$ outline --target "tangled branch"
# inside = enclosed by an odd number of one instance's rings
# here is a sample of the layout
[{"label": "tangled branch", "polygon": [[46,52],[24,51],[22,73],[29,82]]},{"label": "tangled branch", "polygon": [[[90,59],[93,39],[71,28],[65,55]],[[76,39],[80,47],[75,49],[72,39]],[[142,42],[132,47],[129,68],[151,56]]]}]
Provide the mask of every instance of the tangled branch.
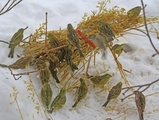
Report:
[{"label": "tangled branch", "polygon": [[0,11],[0,15],[2,15],[8,12],[21,2],[23,1],[21,0],[12,0],[14,1],[8,0],[7,2]]},{"label": "tangled branch", "polygon": [[146,4],[145,6],[143,0],[141,0],[141,3],[143,11],[144,24],[146,32],[143,34],[147,34],[145,35],[147,36],[149,40],[151,45],[157,54],[152,55],[152,57],[153,57],[158,54],[159,54],[159,52],[153,43],[149,33],[147,24],[146,15],[145,8]]},{"label": "tangled branch", "polygon": [[[130,89],[135,88],[139,88],[137,90],[138,92],[141,88],[145,87],[147,87],[139,92],[144,92],[146,90],[153,84],[159,81],[159,79],[158,79],[154,81],[153,82],[141,85],[139,85],[128,87],[122,88],[122,90],[124,90],[126,91],[122,94],[125,95],[125,93],[129,91]],[[122,101],[123,101],[127,98],[133,95],[134,93],[131,94],[123,98]],[[127,90],[125,90],[125,89],[126,89]]]}]

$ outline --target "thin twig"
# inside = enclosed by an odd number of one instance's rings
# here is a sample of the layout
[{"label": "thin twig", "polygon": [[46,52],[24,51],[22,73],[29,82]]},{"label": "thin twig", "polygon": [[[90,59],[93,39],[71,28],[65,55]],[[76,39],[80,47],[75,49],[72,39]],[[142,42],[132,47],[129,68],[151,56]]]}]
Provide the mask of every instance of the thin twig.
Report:
[{"label": "thin twig", "polygon": [[[123,94],[123,95],[131,89],[134,88],[139,88],[137,90],[139,91],[141,88],[146,87],[146,88],[139,92],[144,92],[146,90],[153,84],[159,81],[159,79],[158,79],[154,81],[153,82],[141,85],[139,85],[128,87],[122,88],[122,90],[126,89],[126,90]],[[133,94],[134,93],[130,94],[122,99],[121,100],[123,101],[127,98],[133,95]]]},{"label": "thin twig", "polygon": [[10,67],[7,68],[10,70],[11,74],[14,78],[15,80],[19,80],[22,76],[20,76],[17,78],[16,78],[14,73],[12,71]]},{"label": "thin twig", "polygon": [[32,36],[32,34],[26,37],[21,41],[24,43],[30,43],[28,42],[24,41]]},{"label": "thin twig", "polygon": [[117,66],[121,75],[121,76],[124,80],[126,85],[130,86],[130,85],[126,77],[125,73],[121,64],[118,60],[116,55],[112,50],[112,46],[110,44],[108,47],[111,52],[113,56]]},{"label": "thin twig", "polygon": [[[21,2],[23,1],[21,0],[16,3],[11,7],[10,7],[9,11],[10,10],[15,7],[15,6]],[[17,0],[13,0],[15,1]]]},{"label": "thin twig", "polygon": [[7,9],[8,11],[12,6],[12,4],[13,6],[16,0],[13,0],[12,2]]},{"label": "thin twig", "polygon": [[[46,47],[47,41],[47,27],[48,21],[47,17],[48,13],[46,11],[46,19],[45,23],[46,21],[46,25],[45,38],[45,45]],[[47,48],[45,47],[45,51],[47,52]]]},{"label": "thin twig", "polygon": [[[26,72],[16,74],[14,73],[13,72],[9,66],[6,67],[10,70],[11,74],[14,78],[16,80],[20,79],[23,75],[29,75],[29,74],[41,71],[46,70],[46,68],[38,70],[37,70]],[[21,76],[17,78],[15,76]],[[0,65],[1,65],[1,64],[0,63]]]},{"label": "thin twig", "polygon": [[139,31],[146,35],[147,35],[147,33],[137,28],[130,28],[138,31]]},{"label": "thin twig", "polygon": [[0,13],[5,9],[8,4],[9,4],[10,0],[8,0],[8,1],[3,7],[0,11]]},{"label": "thin twig", "polygon": [[[11,0],[8,0],[7,3],[4,5],[4,7],[0,10],[0,15],[2,15],[5,14],[6,12],[9,12],[11,9],[13,9],[15,6],[18,5],[20,2],[22,2],[22,0],[20,0],[18,2],[16,2],[17,0],[13,0],[12,3],[9,6],[8,5],[10,3]],[[5,10],[5,9],[7,9]],[[7,6],[8,6],[8,7]]]},{"label": "thin twig", "polygon": [[153,82],[141,85],[139,85],[128,87],[122,88],[122,90],[127,89],[136,88],[134,87],[139,87],[140,88],[145,86],[149,86],[159,81],[159,79],[158,79],[154,81]]},{"label": "thin twig", "polygon": [[0,40],[0,42],[7,43],[5,44],[10,44],[10,43],[3,40]]},{"label": "thin twig", "polygon": [[[146,34],[149,39],[151,45],[157,54],[159,54],[158,50],[156,48],[153,43],[148,30],[147,22],[146,17],[145,6],[143,0],[140,0],[142,5],[143,12],[144,24],[146,32]],[[154,55],[151,56],[154,57]]]},{"label": "thin twig", "polygon": [[21,120],[24,120],[23,117],[22,113],[19,106],[17,99],[15,101],[18,108],[19,113],[21,118]]},{"label": "thin twig", "polygon": [[130,94],[127,96],[121,99],[122,102],[127,98],[135,94],[133,93],[131,94]]}]

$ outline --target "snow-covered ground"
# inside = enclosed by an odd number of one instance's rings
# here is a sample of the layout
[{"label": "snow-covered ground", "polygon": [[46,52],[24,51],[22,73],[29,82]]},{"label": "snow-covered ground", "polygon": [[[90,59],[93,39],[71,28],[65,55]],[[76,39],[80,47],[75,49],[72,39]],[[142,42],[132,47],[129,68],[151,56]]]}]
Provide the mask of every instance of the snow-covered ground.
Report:
[{"label": "snow-covered ground", "polygon": [[[48,30],[55,30],[60,28],[66,28],[68,23],[72,23],[74,27],[82,20],[82,16],[86,13],[90,14],[92,10],[97,10],[96,6],[99,0],[79,0],[81,1],[69,0],[24,0],[12,10],[4,15],[0,16],[0,39],[4,40],[9,41],[15,31],[22,27],[30,27],[25,31],[25,36],[29,35],[30,33],[34,33],[35,29],[39,28],[39,25],[45,21],[45,12],[48,12]],[[61,109],[56,111],[51,114],[53,120],[105,120],[110,117],[114,120],[138,120],[138,113],[134,101],[134,97],[131,97],[123,102],[119,100],[125,96],[120,95],[116,104],[114,104],[114,101],[110,102],[109,106],[114,106],[114,109],[109,110],[102,107],[102,105],[105,101],[107,97],[107,92],[102,92],[98,94],[94,94],[101,89],[96,88],[94,90],[90,85],[89,89],[89,93],[76,109],[72,109],[72,105],[74,102],[74,93],[67,94],[67,101],[65,106]],[[43,111],[40,107],[40,113],[37,113],[37,109],[35,109],[36,106],[40,106],[38,100],[35,95],[35,101],[33,104],[32,100],[27,96],[31,96],[27,90],[27,84],[30,80],[28,76],[24,76],[19,80],[15,81],[13,77],[8,69],[0,68],[0,120],[20,120],[21,118],[15,101],[14,103],[14,98],[9,95],[13,93],[13,86],[16,86],[16,88],[19,92],[17,96],[17,100],[24,120],[48,120]],[[159,56],[151,57],[154,51],[149,42],[147,37],[129,34],[124,36],[124,38],[119,38],[121,42],[131,43],[130,44],[135,47],[135,51],[131,53],[122,53],[118,60],[122,63],[124,69],[131,71],[132,74],[127,73],[127,77],[129,81],[130,85],[135,85],[148,83],[153,81],[159,78]],[[159,82],[154,84],[147,90],[144,93],[146,97],[146,108],[144,114],[145,120],[159,120],[159,94],[156,92],[159,92]],[[105,60],[100,59],[100,54],[96,62],[96,66],[91,65],[90,73],[94,74],[96,68],[101,74],[105,69],[110,73],[114,74],[109,83],[108,88],[121,79],[120,75],[113,60],[112,56],[108,51],[107,59]],[[111,3],[106,6],[109,8],[116,6],[123,7],[127,10],[136,6],[141,5],[140,0],[111,0]],[[147,4],[146,9],[146,16],[159,16],[158,6],[159,2],[158,0],[144,0],[145,4]],[[7,57],[9,52],[8,45],[0,43],[1,52],[0,53],[0,63],[6,64],[10,64],[14,62],[18,58],[11,59]],[[32,80],[38,94],[40,93],[41,84],[36,79],[37,74],[33,74]],[[151,34],[153,41],[159,50],[159,42],[155,34]],[[5,4],[7,0],[1,0],[0,5],[0,9]],[[57,95],[58,91],[54,91],[53,96]],[[159,29],[158,25],[154,26]],[[48,118],[51,118],[48,113]],[[141,33],[134,31],[135,32],[141,34]],[[12,104],[9,102],[13,102]]]}]

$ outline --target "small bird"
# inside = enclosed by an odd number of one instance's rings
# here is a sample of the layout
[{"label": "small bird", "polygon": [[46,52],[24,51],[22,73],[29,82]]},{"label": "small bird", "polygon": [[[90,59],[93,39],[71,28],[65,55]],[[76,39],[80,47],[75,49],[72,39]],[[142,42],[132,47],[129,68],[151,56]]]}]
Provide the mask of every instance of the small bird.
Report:
[{"label": "small bird", "polygon": [[52,103],[50,107],[50,110],[47,111],[50,113],[54,112],[53,111],[53,110],[57,110],[61,108],[62,106],[63,108],[63,106],[66,102],[66,92],[65,88],[62,88],[60,91],[60,92],[55,98]]},{"label": "small bird", "polygon": [[[50,44],[52,48],[54,48],[58,47],[62,45],[59,41],[52,33],[48,33],[48,39]],[[65,53],[64,48],[60,48],[62,49],[58,49],[58,54],[57,55],[58,57],[60,62],[63,62]]]},{"label": "small bird", "polygon": [[108,43],[112,41],[112,37],[111,39],[108,37],[103,33],[98,33],[100,34],[97,34],[89,36],[90,41],[93,42],[94,45],[98,48],[102,50],[102,57],[105,58],[106,56],[106,51],[108,44]]},{"label": "small bird", "polygon": [[143,113],[145,109],[146,101],[145,102],[145,97],[142,92],[138,91],[134,91],[135,97],[135,101],[137,109],[138,109],[139,117],[140,120],[144,120]]},{"label": "small bird", "polygon": [[40,79],[43,85],[44,85],[44,84],[49,82],[50,74],[48,69],[46,69],[41,71],[40,72]]},{"label": "small bird", "polygon": [[98,76],[94,76],[90,78],[91,81],[94,85],[99,86],[104,86],[112,76],[109,74],[103,74],[105,75]]},{"label": "small bird", "polygon": [[132,19],[134,19],[138,17],[142,9],[141,6],[136,6],[138,7],[135,7],[131,9],[127,12],[127,16]]},{"label": "small bird", "polygon": [[64,48],[65,52],[65,56],[64,57],[66,62],[70,67],[73,72],[79,68],[74,64],[74,62],[72,60],[72,51],[70,45],[68,45],[68,46]]},{"label": "small bird", "polygon": [[123,45],[121,44],[122,45],[116,44],[112,47],[112,49],[115,53],[116,54],[117,54],[119,58],[120,55],[123,51]]},{"label": "small bird", "polygon": [[59,78],[57,76],[58,71],[57,71],[56,67],[54,70],[51,64],[49,65],[49,69],[53,78],[56,80],[56,83],[60,83]]},{"label": "small bird", "polygon": [[41,57],[36,58],[34,63],[32,64],[35,64],[37,69],[40,70],[40,79],[43,85],[46,83],[48,83],[50,78],[50,72],[48,68],[47,67],[46,62],[46,58],[43,56],[39,56]]},{"label": "small bird", "polygon": [[57,68],[58,68],[60,63],[59,64],[59,60],[58,57],[53,54],[50,55],[51,60],[49,60],[49,69],[53,78],[55,79],[57,83],[60,83],[59,79],[57,75],[57,71],[58,73]]},{"label": "small bird", "polygon": [[[110,43],[112,44],[113,39],[114,41],[115,35],[113,31],[109,25],[109,24],[101,20],[99,22],[99,31],[100,31],[99,35],[103,37],[103,44],[104,44],[106,48],[102,50],[104,51],[102,57],[105,58],[106,58],[106,52],[105,51],[107,47],[108,47]],[[99,39],[101,39],[100,37]]]},{"label": "small bird", "polygon": [[34,61],[30,64],[33,66],[35,65],[38,70],[39,70],[43,69],[47,67],[46,62],[46,58],[43,56],[39,56],[39,57],[32,60]]},{"label": "small bird", "polygon": [[53,93],[51,88],[49,84],[47,83],[45,84],[44,84],[41,90],[41,98],[43,105],[47,107],[47,109],[51,101],[52,97],[52,93]]},{"label": "small bird", "polygon": [[115,38],[115,35],[112,29],[109,25],[109,24],[101,20],[99,22],[99,29],[100,33],[102,33],[106,35],[106,36],[110,38],[110,41],[114,40],[112,39]]},{"label": "small bird", "polygon": [[13,58],[14,56],[14,50],[17,45],[19,45],[22,40],[23,40],[23,37],[24,29],[25,31],[28,27],[24,28],[20,28],[12,37],[9,45],[10,50],[11,49],[8,55],[8,57],[9,57]]},{"label": "small bird", "polygon": [[117,83],[115,86],[113,86],[109,92],[107,99],[107,100],[103,105],[102,107],[106,107],[110,100],[115,99],[120,95],[122,88],[122,82]]},{"label": "small bird", "polygon": [[115,53],[116,54],[117,54],[119,58],[120,54],[124,51],[125,53],[130,52],[134,51],[133,50],[133,49],[130,45],[126,44],[115,44],[112,48],[112,49]]},{"label": "small bird", "polygon": [[88,91],[88,88],[84,80],[81,78],[80,81],[80,87],[78,89],[78,96],[76,100],[76,101],[72,107],[76,107],[79,102],[85,97]]},{"label": "small bird", "polygon": [[77,47],[78,51],[79,51],[80,57],[84,57],[84,56],[80,48],[79,38],[76,32],[71,24],[68,24],[67,27],[67,36],[69,40],[69,41],[72,45]]},{"label": "small bird", "polygon": [[48,33],[48,39],[50,44],[53,48],[56,47],[60,46],[59,40],[51,33]]}]

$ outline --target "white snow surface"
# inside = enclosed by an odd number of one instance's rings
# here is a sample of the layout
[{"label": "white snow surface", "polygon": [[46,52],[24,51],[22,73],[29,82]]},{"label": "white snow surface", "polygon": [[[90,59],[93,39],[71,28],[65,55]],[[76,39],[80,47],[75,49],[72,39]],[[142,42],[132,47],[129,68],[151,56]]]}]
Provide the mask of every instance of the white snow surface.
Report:
[{"label": "white snow surface", "polygon": [[[46,117],[43,111],[42,107],[40,107],[40,113],[38,114],[35,108],[36,104],[32,102],[31,98],[28,98],[29,94],[26,87],[28,86],[23,82],[31,80],[28,76],[24,76],[19,80],[15,80],[8,69],[0,68],[0,120],[21,120],[21,118],[16,104],[13,99],[14,98],[9,95],[13,93],[12,87],[15,85],[19,92],[17,96],[17,100],[24,120],[49,120],[48,118],[55,120],[106,120],[107,118],[111,118],[114,120],[138,120],[138,113],[134,101],[134,96],[131,97],[123,102],[119,100],[124,97],[121,93],[117,101],[111,101],[108,106],[108,108],[103,108],[102,105],[106,100],[109,91],[102,92],[96,95],[95,93],[101,89],[97,88],[93,88],[91,84],[89,87],[89,92],[85,99],[81,101],[75,109],[71,109],[74,102],[74,93],[67,93],[67,102],[63,108],[54,112]],[[26,36],[33,32],[38,28],[41,23],[45,22],[45,12],[48,12],[48,30],[55,30],[60,28],[66,28],[68,23],[72,23],[74,27],[82,20],[82,16],[86,13],[90,14],[92,10],[97,10],[96,5],[99,0],[81,0],[77,1],[73,0],[24,0],[9,12],[1,16],[0,17],[0,39],[4,40],[9,41],[12,36],[19,28],[28,26],[29,27],[25,32],[25,36]],[[122,53],[118,60],[122,63],[124,69],[130,71],[133,74],[127,73],[127,78],[131,86],[149,83],[159,78],[159,55],[151,57],[155,52],[149,42],[148,38],[144,36],[139,36],[130,34],[128,35],[124,35],[124,38],[119,38],[122,43],[128,43],[134,46],[135,50],[131,53]],[[99,73],[103,73],[107,69],[109,74],[115,74],[110,80],[108,85],[105,85],[109,88],[114,85],[122,79],[117,68],[112,56],[108,50],[108,54],[106,60],[101,59],[101,55],[97,56],[96,66],[91,65],[89,72],[91,74],[95,74],[97,69]],[[154,84],[148,89],[144,93],[146,97],[146,106],[145,110],[144,115],[145,120],[159,120],[159,94],[152,94],[159,91],[159,82]],[[111,0],[111,3],[107,4],[108,9],[114,6],[124,7],[127,10],[136,6],[141,6],[140,0]],[[158,0],[144,0],[145,4],[147,4],[146,9],[146,16],[159,16],[159,12],[158,8],[159,2]],[[1,52],[0,53],[0,63],[6,64],[8,65],[16,61],[18,58],[11,59],[7,57],[9,52],[8,45],[0,43]],[[38,94],[40,96],[41,83],[40,83],[36,73],[31,78]],[[151,34],[152,39],[158,50],[159,48],[159,41],[156,37],[156,34]],[[53,98],[58,94],[59,90],[54,85],[55,89],[53,92]],[[0,5],[0,9],[5,4],[7,0],[1,0]],[[41,105],[41,104],[35,95],[34,99]],[[109,110],[109,106],[113,106],[114,109]],[[159,29],[159,26],[155,24],[154,26]],[[15,53],[19,52],[18,48]],[[140,32],[134,31],[135,32],[141,34]],[[17,73],[19,71],[13,71]],[[14,102],[11,105],[10,102]]]}]

